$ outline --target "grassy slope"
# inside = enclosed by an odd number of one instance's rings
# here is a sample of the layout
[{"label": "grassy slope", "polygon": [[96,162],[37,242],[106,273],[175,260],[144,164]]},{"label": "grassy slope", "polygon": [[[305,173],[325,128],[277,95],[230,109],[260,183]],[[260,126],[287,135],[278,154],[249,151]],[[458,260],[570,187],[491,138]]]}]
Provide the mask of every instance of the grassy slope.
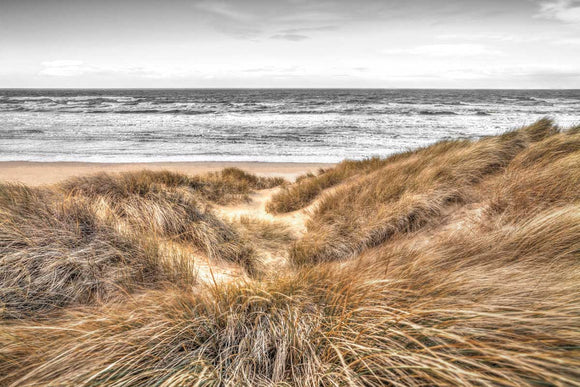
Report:
[{"label": "grassy slope", "polygon": [[[254,245],[275,249],[288,244],[295,264],[291,271],[229,284],[156,287],[103,307],[65,308],[46,319],[4,320],[0,331],[0,384],[29,385],[193,385],[199,381],[219,385],[406,385],[576,385],[580,379],[580,301],[577,290],[580,279],[580,132],[576,129],[561,134],[547,119],[521,130],[476,142],[453,141],[371,163],[378,168],[364,166],[335,183],[336,190],[319,198],[304,237],[294,244],[285,232],[246,218],[232,229]],[[122,199],[110,210],[133,230],[151,215],[139,218]],[[21,242],[2,245],[2,268],[11,259],[39,254]],[[293,189],[302,182],[281,191],[302,207],[314,200]],[[25,240],[33,239],[35,227],[17,229]],[[9,194],[0,203],[6,212],[12,199],[29,193]],[[25,210],[16,211],[22,219],[37,219]],[[56,213],[48,212],[47,219],[60,219]],[[159,198],[153,195],[147,205],[153,206]],[[55,201],[40,195],[39,203]],[[138,249],[129,249],[140,263]],[[183,188],[163,187],[164,192]],[[315,182],[318,176],[301,180]]]},{"label": "grassy slope", "polygon": [[318,176],[311,173],[297,177],[295,184],[285,187],[273,196],[271,201],[267,204],[267,211],[275,214],[295,211],[304,207],[311,203],[316,197],[326,189],[330,188],[339,184],[350,177],[370,172],[382,167],[397,158],[401,157],[399,154],[386,159],[382,159],[375,157],[359,161],[347,160],[343,161],[333,168],[326,169],[320,169]]},{"label": "grassy slope", "polygon": [[143,285],[159,279],[163,270],[158,261],[156,247],[148,248],[134,239],[117,233],[109,226],[100,222],[94,210],[86,200],[56,200],[52,193],[19,186],[2,185],[0,189],[0,297],[2,304],[1,315],[5,317],[19,317],[23,314],[41,312],[73,303],[87,303],[110,299],[120,286],[131,287],[136,284]]},{"label": "grassy slope", "polygon": [[324,196],[313,211],[308,227],[308,234],[294,247],[292,254],[294,263],[329,261],[346,258],[354,255],[369,247],[381,244],[397,233],[416,230],[431,222],[437,222],[446,208],[453,204],[470,202],[474,187],[488,177],[501,172],[519,152],[530,144],[554,133],[554,129],[549,121],[541,121],[533,126],[514,132],[473,142],[464,140],[442,142],[420,150],[395,157],[383,167],[371,173],[364,174],[358,178],[347,182],[330,194]]},{"label": "grassy slope", "polygon": [[144,171],[136,173],[125,173],[117,175],[102,174],[72,179],[62,184],[59,189],[66,195],[86,197],[99,201],[106,209],[107,217],[115,223],[123,222],[136,232],[149,233],[169,239],[192,244],[212,259],[220,259],[240,263],[249,271],[256,270],[253,248],[241,238],[235,228],[214,215],[208,205],[212,203],[227,204],[248,200],[248,195],[255,190],[275,187],[283,183],[284,179],[259,177],[244,172],[236,168],[228,168],[219,172],[193,177],[167,171],[161,172]]},{"label": "grassy slope", "polygon": [[166,242],[179,242],[195,249],[213,259],[222,259],[239,263],[249,271],[256,270],[255,250],[232,225],[216,217],[208,206],[208,202],[219,196],[219,202],[240,200],[254,189],[267,188],[282,182],[278,179],[259,178],[230,167],[220,172],[198,177],[191,177],[170,172],[155,172],[147,171],[114,175],[103,174],[72,179],[53,189],[43,188],[33,189],[17,185],[0,185],[0,299],[1,303],[0,316],[13,317],[50,310],[70,304],[89,304],[113,299],[131,289],[147,287],[162,282],[192,284],[194,280],[191,258],[181,256],[179,250],[167,251]]}]

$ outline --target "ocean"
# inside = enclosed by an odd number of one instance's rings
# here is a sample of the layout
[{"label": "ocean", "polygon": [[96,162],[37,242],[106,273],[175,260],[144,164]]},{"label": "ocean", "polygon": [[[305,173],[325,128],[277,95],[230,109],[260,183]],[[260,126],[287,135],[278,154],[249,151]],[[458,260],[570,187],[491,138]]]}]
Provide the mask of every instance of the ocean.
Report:
[{"label": "ocean", "polygon": [[474,139],[519,127],[546,116],[551,117],[561,126],[580,124],[580,90],[496,90],[300,89],[128,89],[80,90],[0,89],[0,161],[48,161],[125,162],[186,161],[332,162],[376,156],[382,156],[430,144],[443,139]]}]

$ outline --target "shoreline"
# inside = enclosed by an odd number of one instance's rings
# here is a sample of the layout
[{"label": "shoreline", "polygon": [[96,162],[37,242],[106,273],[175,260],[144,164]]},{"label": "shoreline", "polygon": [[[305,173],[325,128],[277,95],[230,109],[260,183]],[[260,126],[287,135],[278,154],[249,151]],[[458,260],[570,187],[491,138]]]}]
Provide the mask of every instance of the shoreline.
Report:
[{"label": "shoreline", "polygon": [[309,172],[315,172],[320,168],[327,168],[336,165],[335,163],[311,163],[289,162],[245,162],[211,161],[189,162],[154,162],[120,163],[74,162],[44,162],[22,161],[0,161],[0,182],[21,183],[34,186],[54,184],[72,177],[87,175],[103,172],[115,173],[141,170],[146,169],[159,171],[166,170],[193,175],[216,171],[230,167],[236,167],[248,172],[263,176],[280,176],[293,181],[297,176]]}]

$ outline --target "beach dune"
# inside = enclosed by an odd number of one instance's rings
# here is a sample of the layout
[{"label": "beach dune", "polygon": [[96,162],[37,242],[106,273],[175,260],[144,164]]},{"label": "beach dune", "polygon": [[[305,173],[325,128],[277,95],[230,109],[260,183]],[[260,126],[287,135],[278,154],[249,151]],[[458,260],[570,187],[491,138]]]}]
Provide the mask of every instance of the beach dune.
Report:
[{"label": "beach dune", "polygon": [[302,174],[309,172],[315,172],[320,168],[327,168],[335,165],[328,163],[286,163],[264,162],[166,162],[144,163],[97,163],[75,162],[36,162],[11,161],[7,162],[0,162],[0,181],[21,183],[29,185],[35,185],[54,184],[72,177],[105,172],[109,173],[139,171],[145,169],[156,171],[167,170],[192,175],[202,174],[217,171],[230,167],[236,167],[261,176],[279,176],[291,180]]}]

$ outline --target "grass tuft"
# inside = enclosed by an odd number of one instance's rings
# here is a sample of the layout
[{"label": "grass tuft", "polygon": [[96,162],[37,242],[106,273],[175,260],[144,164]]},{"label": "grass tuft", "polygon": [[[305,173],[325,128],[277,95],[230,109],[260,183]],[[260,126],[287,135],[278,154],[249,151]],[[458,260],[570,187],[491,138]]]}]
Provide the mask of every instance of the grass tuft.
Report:
[{"label": "grass tuft", "polygon": [[[111,227],[101,222],[90,202],[81,198],[62,198],[53,192],[16,185],[1,184],[0,190],[0,317],[15,318],[47,311],[73,304],[85,304],[98,303],[114,299],[130,289],[149,286],[161,281],[176,280],[168,266],[161,262],[157,246],[117,232]],[[182,278],[189,277],[190,273],[183,273]]]},{"label": "grass tuft", "polygon": [[112,200],[125,199],[135,195],[143,197],[149,194],[169,189],[175,189],[179,188],[188,189],[200,196],[202,199],[220,204],[227,204],[246,199],[248,194],[256,190],[277,187],[285,182],[283,178],[274,177],[260,177],[245,172],[237,168],[227,168],[220,171],[198,176],[190,176],[169,171],[155,171],[145,170],[138,172],[128,172],[115,175],[104,173],[81,177],[72,178],[61,184],[62,190],[69,194],[80,194],[91,197],[109,196]]}]

